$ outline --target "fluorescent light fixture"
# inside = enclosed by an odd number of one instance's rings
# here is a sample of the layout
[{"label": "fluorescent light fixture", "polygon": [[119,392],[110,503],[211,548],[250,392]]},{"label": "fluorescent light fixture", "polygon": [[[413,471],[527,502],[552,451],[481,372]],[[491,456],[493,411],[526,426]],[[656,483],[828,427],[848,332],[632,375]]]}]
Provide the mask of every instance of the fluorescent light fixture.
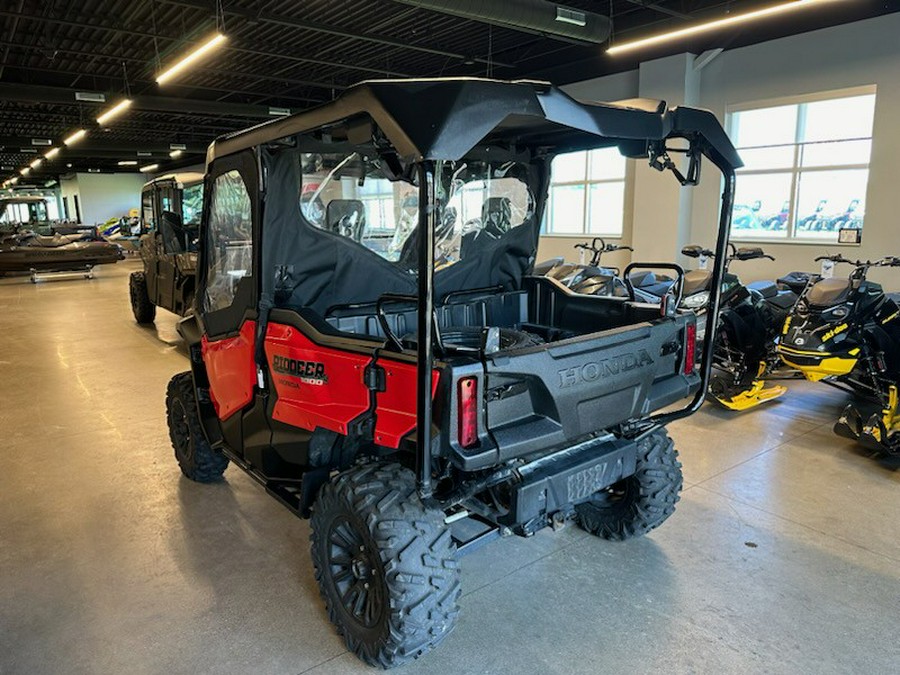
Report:
[{"label": "fluorescent light fixture", "polygon": [[159,168],[159,164],[150,164],[152,165],[147,165],[139,168],[140,171],[146,173],[155,171]]},{"label": "fluorescent light fixture", "polygon": [[35,146],[51,146],[53,142],[49,139],[42,139],[33,138],[30,143]]},{"label": "fluorescent light fixture", "polygon": [[117,162],[118,166],[135,166],[139,163],[135,160],[124,160]]},{"label": "fluorescent light fixture", "polygon": [[174,159],[179,157],[183,154],[183,150],[174,150],[169,153],[169,157]]},{"label": "fluorescent light fixture", "polygon": [[25,167],[25,168],[20,169],[20,173],[22,176],[26,176],[30,173],[31,169],[29,167]]},{"label": "fluorescent light fixture", "polygon": [[108,121],[123,112],[131,105],[132,101],[129,99],[125,99],[120,102],[96,118],[97,123],[102,126]]},{"label": "fluorescent light fixture", "polygon": [[838,1],[840,0],[796,0],[793,1],[758,10],[735,15],[721,19],[698,24],[685,28],[629,42],[618,44],[607,49],[608,54],[615,55],[657,45],[755,20],[765,18],[787,12]]},{"label": "fluorescent light fixture", "polygon": [[38,158],[31,162],[29,166],[33,169],[37,169],[42,163],[43,162],[43,158]]},{"label": "fluorescent light fixture", "polygon": [[186,145],[184,144],[172,143],[170,145],[170,150],[182,150],[182,151],[186,150]]},{"label": "fluorescent light fixture", "polygon": [[59,153],[60,149],[58,148],[52,148],[51,150],[47,151],[44,155],[45,158],[49,160],[56,156]]},{"label": "fluorescent light fixture", "polygon": [[67,146],[70,146],[79,141],[86,135],[86,130],[80,129],[64,139],[63,143]]},{"label": "fluorescent light fixture", "polygon": [[274,116],[290,116],[291,112],[290,108],[270,106],[268,110],[269,115]]},{"label": "fluorescent light fixture", "polygon": [[172,79],[225,42],[227,38],[222,33],[218,33],[191,52],[186,56],[156,77],[156,82],[161,85]]}]

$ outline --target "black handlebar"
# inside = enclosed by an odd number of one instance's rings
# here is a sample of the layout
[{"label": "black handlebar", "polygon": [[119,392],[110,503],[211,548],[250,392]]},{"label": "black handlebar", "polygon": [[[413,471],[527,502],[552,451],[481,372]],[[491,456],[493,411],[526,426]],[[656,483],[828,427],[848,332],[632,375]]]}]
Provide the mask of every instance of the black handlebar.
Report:
[{"label": "black handlebar", "polygon": [[853,260],[845,258],[842,254],[829,255],[819,256],[814,259],[817,262],[827,260],[837,263],[841,263],[853,265],[860,268],[865,267],[874,267],[878,266],[887,267],[891,267],[900,266],[900,257],[896,256],[886,256],[880,259],[874,261],[868,260],[864,261],[860,260]]}]

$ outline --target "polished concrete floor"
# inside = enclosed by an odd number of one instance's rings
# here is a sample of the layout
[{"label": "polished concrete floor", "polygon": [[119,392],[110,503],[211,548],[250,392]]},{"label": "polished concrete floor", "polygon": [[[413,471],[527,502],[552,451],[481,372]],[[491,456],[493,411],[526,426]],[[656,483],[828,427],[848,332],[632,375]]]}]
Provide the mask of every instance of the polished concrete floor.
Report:
[{"label": "polished concrete floor", "polygon": [[[319,674],[371,672],[344,649],[322,610],[308,555],[308,528],[233,467],[222,484],[203,487],[180,477],[165,429],[163,398],[167,379],[187,366],[173,316],[161,311],[155,328],[139,328],[131,319],[125,281],[134,261],[99,269],[95,279],[32,284],[25,278],[0,279],[0,673],[228,673]],[[671,429],[683,458],[686,488],[675,515],[651,536],[624,544],[606,543],[573,528],[499,542],[463,560],[462,619],[441,648],[399,673],[899,673],[900,664],[900,469],[865,454],[829,430],[846,397],[826,387],[793,382],[785,400],[742,415],[708,408]]]}]

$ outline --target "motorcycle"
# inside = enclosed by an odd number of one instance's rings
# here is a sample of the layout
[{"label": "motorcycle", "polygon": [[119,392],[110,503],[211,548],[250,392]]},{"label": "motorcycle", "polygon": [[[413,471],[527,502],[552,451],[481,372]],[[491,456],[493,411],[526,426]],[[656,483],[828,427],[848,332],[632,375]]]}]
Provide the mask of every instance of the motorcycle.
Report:
[{"label": "motorcycle", "polygon": [[[790,290],[780,290],[772,281],[761,281],[744,285],[730,270],[731,262],[774,258],[757,247],[738,248],[729,243],[730,253],[726,261],[722,289],[721,308],[713,357],[714,374],[710,382],[709,395],[721,405],[732,410],[745,410],[782,396],[788,390],[783,385],[769,385],[781,363],[775,347],[780,330],[798,297]],[[682,249],[682,255],[701,260],[701,268],[687,272],[684,276],[682,299],[678,309],[695,311],[698,315],[698,334],[704,321],[710,294],[711,271],[704,268],[707,261],[715,258],[715,252],[692,244]],[[666,291],[666,283],[657,284],[653,293],[660,297]],[[646,293],[653,287],[645,285],[643,289]]]},{"label": "motorcycle", "polygon": [[853,404],[847,406],[833,428],[838,435],[858,441],[870,449],[900,456],[900,417],[898,413],[898,391],[900,377],[900,294],[886,294],[881,285],[866,279],[870,269],[878,267],[900,267],[900,257],[890,256],[874,261],[849,260],[840,255],[815,258],[854,266],[848,278],[824,278],[808,285],[784,325],[777,352],[784,362],[801,371],[808,380],[823,382],[869,399],[880,405],[881,411],[872,415],[864,422],[861,414]]}]

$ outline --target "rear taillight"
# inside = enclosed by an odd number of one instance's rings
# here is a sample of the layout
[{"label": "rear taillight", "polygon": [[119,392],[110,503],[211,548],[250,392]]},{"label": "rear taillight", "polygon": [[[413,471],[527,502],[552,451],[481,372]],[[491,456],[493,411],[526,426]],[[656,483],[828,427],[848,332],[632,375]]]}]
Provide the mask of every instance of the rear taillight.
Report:
[{"label": "rear taillight", "polygon": [[684,351],[685,355],[684,362],[684,374],[689,375],[693,374],[695,363],[695,359],[697,332],[696,324],[691,322],[686,325]]},{"label": "rear taillight", "polygon": [[465,449],[473,446],[478,442],[477,425],[478,386],[476,377],[466,377],[458,381],[458,436],[459,444]]}]

